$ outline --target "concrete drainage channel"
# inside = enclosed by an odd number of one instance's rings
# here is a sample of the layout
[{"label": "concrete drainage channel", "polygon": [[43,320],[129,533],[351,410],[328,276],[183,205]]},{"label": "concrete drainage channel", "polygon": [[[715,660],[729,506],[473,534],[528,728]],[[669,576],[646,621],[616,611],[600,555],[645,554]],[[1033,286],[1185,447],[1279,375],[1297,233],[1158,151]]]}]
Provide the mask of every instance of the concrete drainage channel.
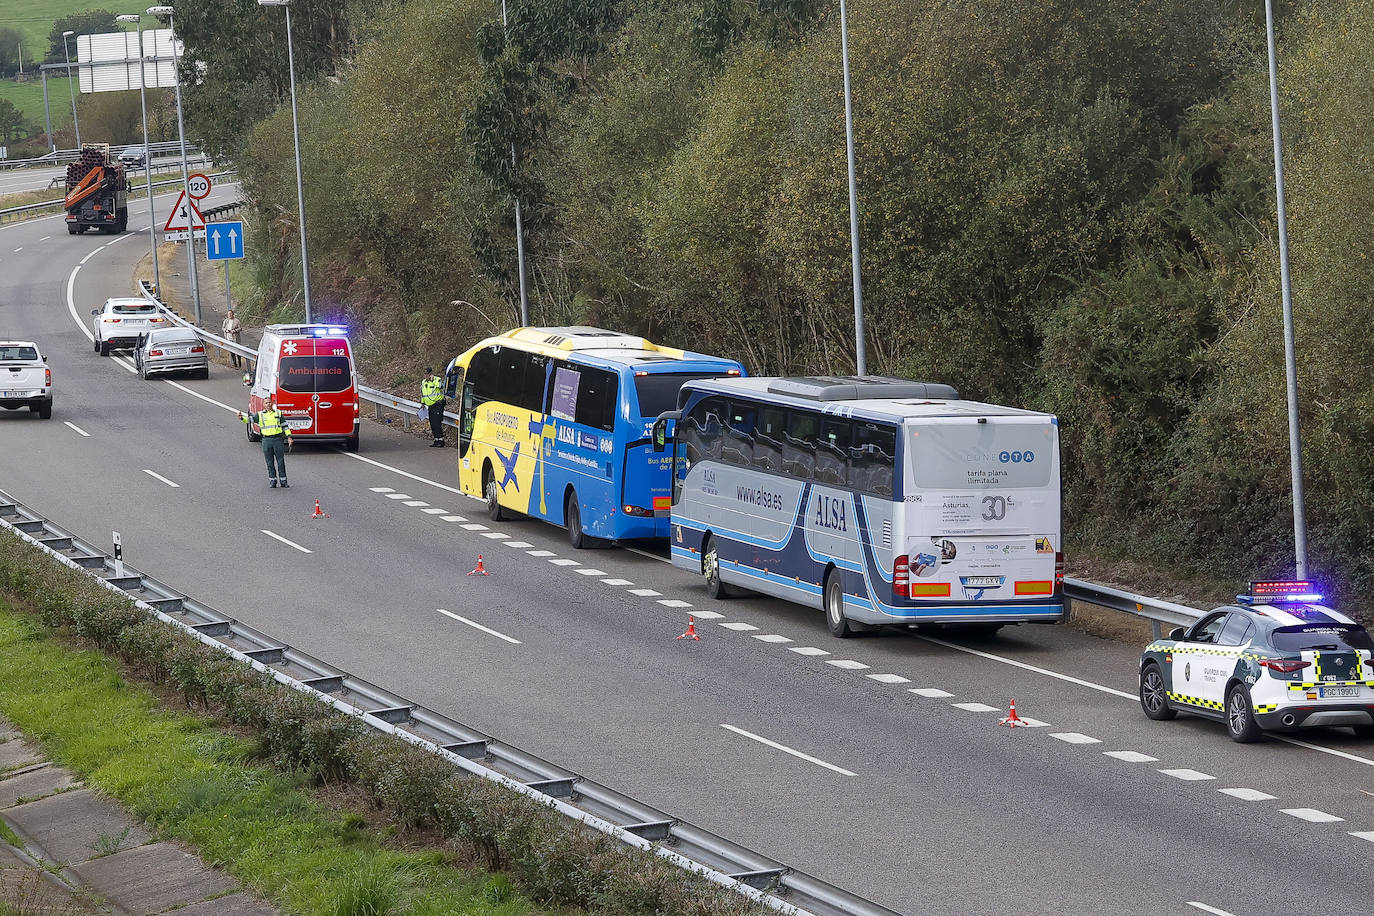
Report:
[{"label": "concrete drainage channel", "polygon": [[549,805],[586,826],[665,859],[789,916],[894,916],[898,914],[754,852],[470,728],[288,646],[160,583],[56,526],[0,490],[0,524],[74,569],[83,570],[112,591],[123,593],[164,622],[187,631],[203,643],[228,654],[292,688],[315,695],[342,713],[356,716],[370,726],[428,750],[470,774],[488,779]]}]

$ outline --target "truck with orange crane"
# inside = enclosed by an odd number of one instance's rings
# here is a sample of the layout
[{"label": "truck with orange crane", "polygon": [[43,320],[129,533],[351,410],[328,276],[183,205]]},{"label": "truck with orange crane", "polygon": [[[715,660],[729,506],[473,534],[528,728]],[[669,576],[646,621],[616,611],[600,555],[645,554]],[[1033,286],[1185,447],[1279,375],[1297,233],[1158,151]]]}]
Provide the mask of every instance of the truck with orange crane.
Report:
[{"label": "truck with orange crane", "polygon": [[111,156],[109,144],[88,144],[83,147],[80,158],[67,166],[65,185],[65,219],[69,234],[80,234],[93,227],[103,232],[118,234],[126,231],[128,220],[127,206],[129,185],[123,164]]}]

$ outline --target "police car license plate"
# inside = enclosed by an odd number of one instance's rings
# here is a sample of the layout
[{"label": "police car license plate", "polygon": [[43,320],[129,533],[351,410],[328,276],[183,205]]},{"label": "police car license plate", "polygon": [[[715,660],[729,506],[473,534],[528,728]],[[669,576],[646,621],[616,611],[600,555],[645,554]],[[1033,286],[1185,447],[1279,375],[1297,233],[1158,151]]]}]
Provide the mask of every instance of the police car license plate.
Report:
[{"label": "police car license plate", "polygon": [[27,396],[27,392],[23,391],[8,390],[6,391],[0,391],[0,397],[13,398],[23,397]]},{"label": "police car license plate", "polygon": [[1354,697],[1358,696],[1358,687],[1325,687],[1320,689],[1320,693],[1323,698],[1346,697]]}]

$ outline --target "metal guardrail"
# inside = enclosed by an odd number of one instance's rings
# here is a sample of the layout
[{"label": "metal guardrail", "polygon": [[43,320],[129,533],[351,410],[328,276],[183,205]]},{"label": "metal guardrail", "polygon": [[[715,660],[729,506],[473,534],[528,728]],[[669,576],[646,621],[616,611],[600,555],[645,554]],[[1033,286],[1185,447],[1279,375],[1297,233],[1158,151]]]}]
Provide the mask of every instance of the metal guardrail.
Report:
[{"label": "metal guardrail", "polygon": [[[385,410],[401,416],[403,428],[408,429],[412,421],[419,422],[420,402],[395,395],[388,392],[359,384],[358,389],[360,399],[374,406],[374,418],[383,422],[386,418]],[[206,342],[224,352],[246,358],[253,365],[256,361],[257,351],[196,326],[167,307],[152,291],[146,281],[139,280],[139,290],[142,296],[162,309],[173,323],[195,331]],[[459,423],[459,415],[445,410],[443,426],[456,429]],[[210,217],[210,211],[206,211],[207,221]],[[237,204],[227,205],[236,207],[241,204]]]},{"label": "metal guardrail", "polygon": [[[76,161],[81,155],[81,149],[52,151],[39,157],[19,160],[0,160],[0,170],[5,170],[35,167],[50,167]],[[162,141],[147,144],[151,156],[179,154],[181,145],[179,141]],[[115,148],[121,151],[128,148],[140,148],[141,143],[111,146],[112,152]],[[199,148],[188,144],[187,155],[201,155]]]},{"label": "metal guardrail", "polygon": [[[65,202],[65,198],[8,208],[0,209],[0,222],[13,218],[21,218],[27,215],[51,208],[61,208]],[[182,178],[152,182],[151,188],[155,189],[182,184]],[[211,178],[219,178],[235,174],[235,170],[230,169],[210,175]],[[132,189],[132,193],[148,190],[148,186],[140,185]],[[166,167],[168,169],[181,169],[179,165]]]},{"label": "metal guardrail", "polygon": [[1151,621],[1153,637],[1158,640],[1162,634],[1162,623],[1174,626],[1188,626],[1204,616],[1204,611],[1158,598],[1132,594],[1118,589],[1081,580],[1066,578],[1064,582],[1064,596],[1066,600],[1079,601]]},{"label": "metal guardrail", "polygon": [[899,916],[893,911],[863,899],[519,749],[321,661],[228,616],[111,557],[89,543],[61,529],[0,490],[0,525],[69,566],[87,573],[107,589],[125,595],[150,614],[271,677],[276,682],[315,697],[373,728],[425,749],[471,775],[487,779],[547,805],[582,824],[663,859],[788,916]]}]

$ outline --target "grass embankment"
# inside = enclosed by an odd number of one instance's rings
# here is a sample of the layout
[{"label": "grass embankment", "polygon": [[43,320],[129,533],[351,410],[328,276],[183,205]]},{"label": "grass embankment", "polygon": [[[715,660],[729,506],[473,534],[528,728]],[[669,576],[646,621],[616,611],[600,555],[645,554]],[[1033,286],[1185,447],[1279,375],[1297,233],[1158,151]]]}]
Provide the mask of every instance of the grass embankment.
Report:
[{"label": "grass embankment", "polygon": [[60,565],[7,531],[0,531],[0,711],[53,758],[144,820],[155,836],[180,840],[290,912],[326,916],[459,913],[516,916],[547,911],[632,916],[655,914],[738,916],[765,912],[738,895],[572,824],[552,810],[490,782],[461,775],[446,761],[391,737],[379,735],[310,697],[281,686],[149,615],[75,571]]}]

